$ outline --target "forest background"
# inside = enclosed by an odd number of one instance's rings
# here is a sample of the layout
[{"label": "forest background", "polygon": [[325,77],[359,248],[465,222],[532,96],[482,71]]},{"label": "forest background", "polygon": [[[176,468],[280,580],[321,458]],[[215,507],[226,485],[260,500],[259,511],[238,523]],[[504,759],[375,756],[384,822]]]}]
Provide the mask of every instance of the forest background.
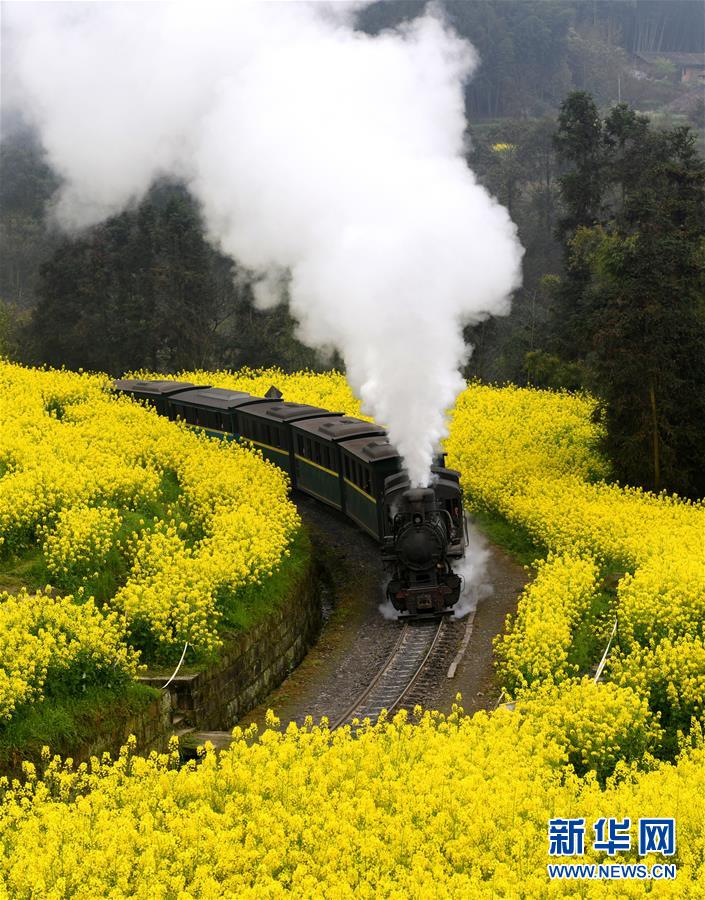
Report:
[{"label": "forest background", "polygon": [[[705,475],[698,472],[705,438],[705,337],[703,185],[705,134],[705,9],[700,0],[443,0],[449,23],[477,47],[482,65],[467,86],[468,162],[484,185],[509,209],[525,248],[523,288],[515,295],[511,314],[465,331],[473,350],[465,375],[486,381],[594,391],[608,426],[608,451],[622,481],[697,497],[705,495]],[[206,242],[198,207],[183,183],[158,182],[138,205],[78,235],[66,236],[53,227],[46,211],[59,181],[45,163],[36,137],[20,119],[4,117],[0,150],[0,354],[23,361],[119,373],[138,368],[175,372],[181,369],[279,365],[287,369],[343,367],[341,359],[325,359],[295,339],[295,325],[285,305],[263,312],[254,307],[249,273]],[[361,11],[358,28],[373,34],[419,14],[424,0],[385,0]]]}]

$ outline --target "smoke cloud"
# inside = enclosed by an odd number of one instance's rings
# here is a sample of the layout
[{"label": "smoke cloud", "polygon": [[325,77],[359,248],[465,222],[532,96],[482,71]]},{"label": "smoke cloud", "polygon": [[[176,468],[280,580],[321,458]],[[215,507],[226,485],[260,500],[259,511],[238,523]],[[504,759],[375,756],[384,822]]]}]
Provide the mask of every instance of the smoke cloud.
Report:
[{"label": "smoke cloud", "polygon": [[354,5],[293,3],[192,4],[5,4],[9,83],[3,91],[38,126],[49,163],[64,178],[52,214],[68,230],[93,225],[139,199],[158,176],[169,175],[184,179],[200,202],[210,240],[258,275],[257,302],[271,306],[286,284],[301,339],[312,346],[337,346],[366,411],[387,426],[415,484],[426,484],[432,456],[446,430],[445,412],[464,385],[458,370],[467,357],[461,327],[508,312],[510,293],[519,285],[521,249],[508,213],[478,183],[464,160],[463,84],[479,63],[472,47],[452,32],[435,9],[397,30],[370,36],[353,30]]},{"label": "smoke cloud", "polygon": [[463,578],[463,586],[460,598],[454,609],[454,618],[463,618],[477,609],[479,603],[493,594],[494,590],[489,578],[488,567],[491,554],[487,540],[472,522],[466,518],[466,523],[468,535],[468,545],[466,549],[464,558],[454,567],[454,572]]}]

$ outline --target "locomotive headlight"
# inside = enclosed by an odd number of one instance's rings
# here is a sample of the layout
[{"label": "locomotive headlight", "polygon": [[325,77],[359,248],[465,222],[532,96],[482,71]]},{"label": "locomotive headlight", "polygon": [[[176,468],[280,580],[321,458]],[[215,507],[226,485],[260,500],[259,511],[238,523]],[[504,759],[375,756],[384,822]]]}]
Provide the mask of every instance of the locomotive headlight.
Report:
[{"label": "locomotive headlight", "polygon": [[423,516],[419,513],[414,513],[412,519],[414,525],[421,525],[423,521]]}]

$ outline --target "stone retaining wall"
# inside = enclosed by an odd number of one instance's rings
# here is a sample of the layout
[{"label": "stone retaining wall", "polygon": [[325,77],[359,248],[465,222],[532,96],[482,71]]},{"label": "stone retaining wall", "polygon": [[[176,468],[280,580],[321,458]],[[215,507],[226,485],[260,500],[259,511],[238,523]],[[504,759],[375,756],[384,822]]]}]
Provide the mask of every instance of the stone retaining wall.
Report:
[{"label": "stone retaining wall", "polygon": [[107,751],[115,758],[120,750],[131,734],[135,735],[137,742],[137,752],[141,755],[148,755],[152,750],[166,752],[169,738],[172,732],[171,721],[171,706],[168,695],[162,694],[154,699],[144,710],[118,724],[112,726],[110,731],[99,729],[92,740],[81,745],[72,756],[76,762],[87,761],[92,756],[98,756]]},{"label": "stone retaining wall", "polygon": [[[315,561],[312,557],[309,564],[290,587],[287,597],[259,623],[245,633],[233,635],[225,644],[216,663],[196,673],[176,676],[169,687],[172,709],[179,722],[179,729],[189,726],[202,730],[230,730],[240,717],[259,702],[298,665],[317,636],[321,623],[321,606],[319,592],[319,575]],[[167,679],[161,676],[140,679],[153,687],[161,687]]]},{"label": "stone retaining wall", "polygon": [[[133,711],[129,713],[125,699],[117,695],[114,708],[97,707],[83,712],[76,722],[79,733],[91,737],[82,737],[67,735],[51,744],[50,754],[72,759],[75,765],[89,761],[92,756],[100,757],[106,752],[115,758],[132,733],[136,736],[138,753],[147,755],[153,750],[160,752],[167,750],[169,738],[172,734],[170,697],[165,694],[155,693],[154,697],[144,696],[140,702],[132,701]],[[32,762],[41,772],[45,765],[42,754],[42,744],[36,739],[20,746],[6,748],[0,759],[0,776],[23,778],[22,761]]]}]

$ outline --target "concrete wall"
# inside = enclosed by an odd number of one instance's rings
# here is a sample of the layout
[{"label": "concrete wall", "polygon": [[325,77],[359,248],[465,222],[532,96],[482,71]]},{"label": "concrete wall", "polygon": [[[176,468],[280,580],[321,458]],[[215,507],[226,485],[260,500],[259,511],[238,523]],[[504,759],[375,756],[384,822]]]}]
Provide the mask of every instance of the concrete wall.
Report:
[{"label": "concrete wall", "polygon": [[[84,740],[68,736],[50,746],[50,754],[72,759],[75,765],[89,761],[92,755],[100,758],[105,751],[115,758],[131,734],[136,735],[138,752],[146,755],[153,750],[160,752],[167,750],[169,738],[172,732],[170,699],[168,695],[158,694],[152,700],[146,698],[142,708],[129,714],[124,708],[124,702],[118,697],[119,710],[96,708],[88,713],[88,722],[84,719],[80,724],[82,733],[91,732],[91,737]],[[40,744],[35,740],[29,744],[6,752],[0,760],[0,776],[23,778],[22,762],[26,760],[35,764],[40,773],[44,767]]]}]

